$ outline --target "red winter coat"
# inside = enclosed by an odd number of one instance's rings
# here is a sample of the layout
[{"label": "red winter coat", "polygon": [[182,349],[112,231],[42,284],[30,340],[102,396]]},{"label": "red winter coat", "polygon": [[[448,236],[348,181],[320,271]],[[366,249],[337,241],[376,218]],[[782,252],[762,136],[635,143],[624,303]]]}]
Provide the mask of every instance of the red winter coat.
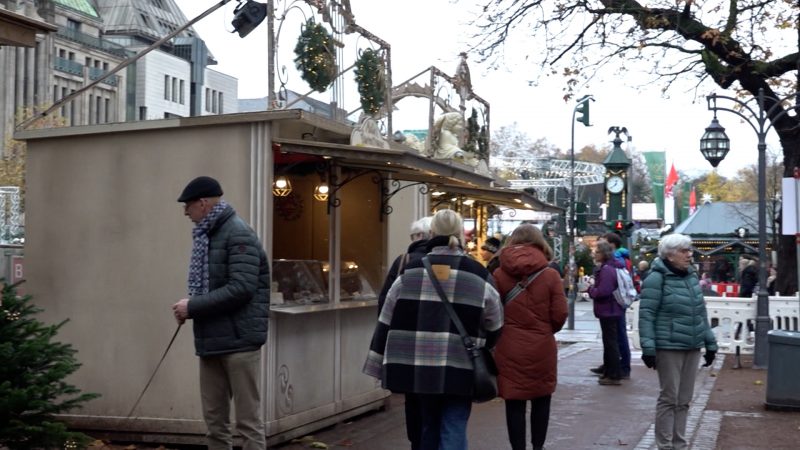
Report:
[{"label": "red winter coat", "polygon": [[544,268],[543,272],[522,292],[504,307],[505,324],[495,350],[495,358],[499,373],[498,377],[499,397],[506,399],[526,400],[552,394],[555,390],[557,381],[557,346],[554,334],[562,328],[567,318],[568,308],[561,277],[555,269],[547,268],[548,262],[542,251],[531,245],[517,245],[501,249],[500,255],[500,267],[493,273],[498,290],[503,300],[517,282],[525,282],[530,274]]}]

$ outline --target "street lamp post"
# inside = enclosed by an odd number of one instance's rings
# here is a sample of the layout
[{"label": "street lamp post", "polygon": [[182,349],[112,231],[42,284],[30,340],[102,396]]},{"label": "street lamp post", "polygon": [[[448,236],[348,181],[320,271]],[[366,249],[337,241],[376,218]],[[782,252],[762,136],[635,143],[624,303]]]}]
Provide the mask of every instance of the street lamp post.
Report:
[{"label": "street lamp post", "polygon": [[[586,126],[590,126],[589,109],[589,101],[595,101],[591,95],[585,95],[578,100],[573,110],[571,130],[570,167],[569,216],[567,223],[569,230],[569,285],[568,310],[568,318],[567,329],[574,330],[575,305],[577,293],[577,270],[575,256],[575,236],[576,214],[575,181],[575,122],[580,121]],[[576,113],[581,113],[581,116],[576,118]]]},{"label": "street lamp post", "polygon": [[[745,102],[733,97],[713,94],[707,97],[708,109],[714,112],[714,118],[701,139],[701,153],[715,168],[729,150],[729,140],[716,118],[717,111],[726,111],[737,115],[750,125],[756,133],[758,140],[758,208],[759,262],[756,328],[755,333],[754,367],[765,368],[767,364],[768,349],[767,344],[767,334],[772,325],[769,315],[769,301],[766,283],[768,261],[766,251],[766,136],[773,123],[795,108],[777,111],[786,101],[795,98],[795,93],[783,99],[769,98],[775,102],[766,110],[764,104],[766,98],[762,87],[757,93],[757,109],[753,108],[749,101]],[[734,108],[717,106],[717,100],[725,100],[733,103]]]}]

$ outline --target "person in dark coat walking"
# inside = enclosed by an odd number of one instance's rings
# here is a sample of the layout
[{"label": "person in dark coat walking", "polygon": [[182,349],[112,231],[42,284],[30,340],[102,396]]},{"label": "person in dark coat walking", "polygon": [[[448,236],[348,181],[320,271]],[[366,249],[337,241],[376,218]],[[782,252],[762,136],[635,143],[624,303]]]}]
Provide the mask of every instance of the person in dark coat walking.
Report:
[{"label": "person in dark coat walking", "polygon": [[214,450],[232,449],[233,441],[230,426],[230,402],[234,399],[236,428],[242,439],[242,450],[266,450],[265,433],[260,391],[261,349],[267,338],[270,278],[268,262],[264,249],[256,234],[221,197],[223,193],[220,184],[212,177],[198,177],[187,185],[178,199],[184,206],[184,215],[195,223],[188,281],[188,296],[173,305],[173,314],[179,324],[192,319],[196,353],[200,358],[200,388],[203,416],[207,426],[208,448]]},{"label": "person in dark coat walking", "polygon": [[739,258],[740,281],[739,297],[752,297],[755,292],[755,288],[758,283],[758,261],[749,255],[744,255]]},{"label": "person in dark coat walking", "polygon": [[598,266],[594,273],[595,284],[588,289],[588,294],[592,298],[595,317],[599,319],[601,328],[603,347],[603,372],[598,382],[602,385],[621,385],[620,355],[618,339],[618,328],[617,323],[624,312],[622,307],[613,296],[613,292],[618,286],[616,275],[616,265],[614,261],[614,250],[611,244],[605,241],[598,241],[594,251],[595,261]]},{"label": "person in dark coat walking", "polygon": [[[562,328],[568,316],[568,307],[560,274],[547,263],[552,259],[552,250],[545,240],[541,232],[535,225],[523,224],[514,230],[500,253],[500,266],[493,274],[500,294],[504,301],[504,328],[495,351],[495,357],[498,368],[498,385],[500,398],[505,399],[506,419],[509,438],[513,450],[524,450],[526,446],[526,405],[531,402],[530,426],[533,450],[543,449],[549,422],[551,396],[557,385],[557,346],[554,334]],[[518,283],[525,283],[534,274],[538,274],[520,293],[509,299],[509,294]]]},{"label": "person in dark coat walking", "polygon": [[[406,267],[411,263],[418,263],[427,253],[427,244],[430,237],[430,226],[432,218],[428,216],[420,219],[412,223],[410,229],[410,237],[412,241],[406,252],[396,258],[388,273],[378,298],[378,311],[379,315],[385,301],[386,296],[390,288],[398,276],[402,275]],[[421,448],[422,426],[422,415],[417,395],[413,393],[406,393],[404,402],[406,431],[412,450],[417,450]]]}]

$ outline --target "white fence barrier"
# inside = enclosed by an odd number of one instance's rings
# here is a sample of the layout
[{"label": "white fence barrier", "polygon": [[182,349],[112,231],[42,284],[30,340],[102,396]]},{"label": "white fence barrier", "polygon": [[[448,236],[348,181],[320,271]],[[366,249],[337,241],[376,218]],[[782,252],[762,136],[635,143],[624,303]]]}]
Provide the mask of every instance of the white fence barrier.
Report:
[{"label": "white fence barrier", "polygon": [[[705,297],[707,313],[721,353],[735,353],[737,346],[742,354],[752,354],[754,350],[754,335],[757,310],[757,301],[755,296],[748,298],[726,297]],[[770,296],[769,301],[769,311],[772,329],[777,329],[789,331],[800,331],[798,327],[800,320],[800,296]],[[635,349],[641,349],[638,326],[639,318],[639,302],[635,302],[626,312],[626,319],[628,327],[628,335]]]}]

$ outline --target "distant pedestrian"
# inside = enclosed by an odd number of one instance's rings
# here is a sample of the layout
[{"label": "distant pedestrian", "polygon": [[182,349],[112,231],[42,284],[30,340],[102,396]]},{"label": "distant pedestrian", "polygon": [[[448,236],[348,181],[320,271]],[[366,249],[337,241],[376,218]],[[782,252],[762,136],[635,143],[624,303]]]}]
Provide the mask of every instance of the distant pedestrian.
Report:
[{"label": "distant pedestrian", "polygon": [[607,241],[599,240],[596,245],[594,252],[596,267],[594,275],[595,279],[594,285],[588,289],[588,294],[592,298],[594,313],[600,322],[603,347],[603,371],[598,383],[602,385],[620,385],[622,376],[620,365],[619,343],[617,334],[618,330],[617,324],[624,311],[622,307],[613,296],[613,291],[617,288],[616,267],[614,260],[614,249]]},{"label": "distant pedestrian", "polygon": [[647,260],[640,260],[637,266],[638,270],[637,273],[641,284],[646,279],[650,272],[650,266]]},{"label": "distant pedestrian", "polygon": [[653,261],[651,273],[645,281],[641,295],[639,317],[639,329],[642,352],[642,359],[646,366],[657,370],[660,387],[656,410],[655,437],[658,448],[680,450],[688,448],[685,431],[689,406],[693,394],[701,348],[705,348],[705,366],[710,366],[715,358],[717,343],[708,322],[706,307],[692,259],[691,238],[681,234],[670,234],[661,239],[658,250],[659,257]]},{"label": "distant pedestrian", "polygon": [[[620,358],[620,364],[621,376],[624,380],[630,378],[631,368],[631,357],[630,346],[627,334],[627,325],[623,307],[623,314],[618,317],[617,330],[618,347]],[[623,268],[629,271],[633,279],[632,264],[629,251],[623,247],[621,237],[615,233],[608,233],[599,238],[598,242],[604,241],[612,245],[613,253],[613,265],[618,268]],[[598,375],[605,373],[603,365],[595,368],[591,368],[590,371]]]},{"label": "distant pedestrian", "polygon": [[[427,253],[427,244],[430,237],[430,230],[432,217],[428,216],[413,222],[410,228],[410,235],[411,243],[406,252],[396,258],[388,273],[378,298],[379,304],[378,311],[379,315],[384,304],[387,293],[394,282],[405,270],[409,263],[418,263]],[[411,444],[411,450],[417,450],[421,448],[422,428],[422,418],[420,406],[417,395],[413,393],[405,393],[405,419],[407,436]]]},{"label": "distant pedestrian", "polygon": [[749,255],[742,255],[739,259],[740,282],[739,297],[751,297],[755,294],[755,289],[758,284],[758,263],[756,259]]},{"label": "distant pedestrian", "polygon": [[499,261],[497,255],[501,245],[501,243],[499,239],[492,237],[486,239],[481,247],[480,255],[481,259],[485,264],[490,274],[496,270],[499,265]]},{"label": "distant pedestrian", "polygon": [[[542,449],[546,439],[550,412],[551,395],[555,390],[557,382],[557,346],[554,334],[560,330],[567,319],[568,309],[561,276],[548,262],[552,257],[552,250],[545,240],[541,232],[535,225],[523,224],[514,230],[500,253],[500,266],[494,273],[498,289],[504,301],[504,328],[495,351],[498,373],[499,396],[505,400],[506,420],[509,438],[513,450],[524,450],[526,446],[526,404],[531,403],[530,423],[531,439],[534,450]],[[535,278],[514,299],[509,299],[509,295],[519,283],[525,284],[535,274]]]},{"label": "distant pedestrian", "polygon": [[174,318],[181,324],[188,319],[193,320],[195,350],[200,359],[199,377],[202,411],[208,430],[207,437],[209,450],[232,449],[233,441],[230,423],[230,405],[232,398],[235,407],[236,429],[241,436],[243,450],[266,450],[265,434],[260,391],[262,370],[261,349],[267,337],[270,279],[268,261],[263,247],[256,234],[221,197],[223,193],[220,184],[212,177],[198,177],[188,183],[177,201],[184,203],[184,215],[195,223],[188,281],[188,296],[173,305]]},{"label": "distant pedestrian", "polygon": [[[394,392],[418,394],[422,412],[423,430],[421,450],[467,450],[466,428],[472,405],[473,377],[472,362],[444,304],[438,295],[422,261],[410,262],[389,289],[371,343],[363,373],[381,379],[383,387]],[[468,256],[463,249],[463,221],[459,214],[451,210],[440,210],[435,214],[431,223],[432,237],[427,244],[428,258],[438,281],[461,321],[467,334],[480,345],[493,349],[503,324],[503,310],[498,293],[486,268]]]}]

